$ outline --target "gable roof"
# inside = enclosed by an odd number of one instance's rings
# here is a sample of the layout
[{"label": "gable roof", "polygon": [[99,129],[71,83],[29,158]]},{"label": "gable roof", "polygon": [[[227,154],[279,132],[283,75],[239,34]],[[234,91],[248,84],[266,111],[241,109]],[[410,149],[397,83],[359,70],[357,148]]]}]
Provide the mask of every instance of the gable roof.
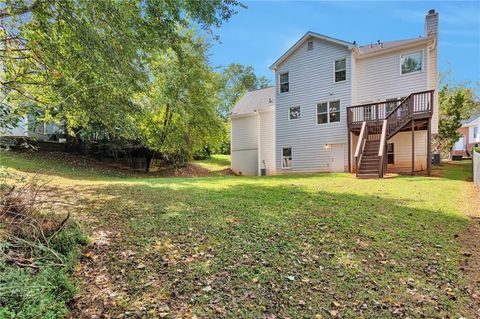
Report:
[{"label": "gable roof", "polygon": [[262,110],[267,109],[275,105],[275,87],[272,86],[265,88],[247,92],[243,95],[235,105],[231,113],[232,116],[252,113],[258,111]]},{"label": "gable roof", "polygon": [[314,32],[309,31],[302,37],[291,47],[278,59],[269,67],[273,70],[284,61],[294,52],[308,40],[312,38],[318,39],[346,47],[351,50],[354,46],[354,44],[346,41],[334,38]]}]

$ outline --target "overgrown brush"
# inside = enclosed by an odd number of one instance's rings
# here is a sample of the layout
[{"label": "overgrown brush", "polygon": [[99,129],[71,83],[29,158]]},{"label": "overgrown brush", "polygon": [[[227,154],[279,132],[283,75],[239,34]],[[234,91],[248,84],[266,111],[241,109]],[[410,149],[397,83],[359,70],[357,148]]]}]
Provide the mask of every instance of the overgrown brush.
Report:
[{"label": "overgrown brush", "polygon": [[0,186],[0,318],[63,318],[68,312],[68,304],[72,299],[75,293],[75,286],[69,275],[73,270],[80,254],[80,245],[85,244],[86,240],[77,224],[71,221],[69,213],[61,214],[55,211],[57,201],[51,201],[45,193],[45,188],[48,182],[40,180],[37,176],[27,179],[8,173],[4,169],[1,173],[2,182]]}]

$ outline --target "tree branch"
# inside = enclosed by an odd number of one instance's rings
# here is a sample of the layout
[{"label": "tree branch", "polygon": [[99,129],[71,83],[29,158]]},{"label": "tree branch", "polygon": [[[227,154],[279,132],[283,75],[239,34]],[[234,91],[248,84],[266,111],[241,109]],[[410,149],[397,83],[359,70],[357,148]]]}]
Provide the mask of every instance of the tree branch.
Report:
[{"label": "tree branch", "polygon": [[2,19],[14,16],[22,15],[29,12],[33,11],[39,5],[39,1],[34,1],[31,5],[27,6],[18,7],[9,9],[0,10],[0,19]]}]

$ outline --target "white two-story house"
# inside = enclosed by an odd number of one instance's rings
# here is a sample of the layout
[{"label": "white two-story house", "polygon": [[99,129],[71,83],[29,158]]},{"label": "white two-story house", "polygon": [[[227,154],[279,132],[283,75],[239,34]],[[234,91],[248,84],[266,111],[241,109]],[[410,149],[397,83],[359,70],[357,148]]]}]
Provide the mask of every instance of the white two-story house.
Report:
[{"label": "white two-story house", "polygon": [[256,175],[261,173],[280,174],[303,172],[356,172],[359,177],[381,177],[388,171],[408,172],[423,171],[430,173],[431,143],[432,134],[436,134],[438,125],[437,88],[437,63],[438,13],[430,9],[425,19],[424,35],[416,38],[387,42],[379,42],[362,46],[309,31],[300,39],[270,67],[275,72],[276,86],[246,93],[232,110],[231,142],[232,169],[239,174]]}]

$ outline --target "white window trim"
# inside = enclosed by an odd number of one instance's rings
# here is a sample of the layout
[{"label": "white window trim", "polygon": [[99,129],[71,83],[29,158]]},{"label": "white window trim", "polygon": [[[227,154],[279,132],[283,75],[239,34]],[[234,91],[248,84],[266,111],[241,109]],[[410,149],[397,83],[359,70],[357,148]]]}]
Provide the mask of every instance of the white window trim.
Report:
[{"label": "white window trim", "polygon": [[[286,70],[286,71],[279,72],[278,79],[279,86],[278,84],[278,90],[279,94],[285,94],[290,92],[290,71]],[[288,74],[288,81],[289,87],[288,91],[284,92],[281,92],[281,75],[283,74]]]},{"label": "white window trim", "polygon": [[[334,84],[343,83],[347,81],[348,80],[347,73],[347,56],[335,59],[334,58],[333,65],[333,82]],[[335,62],[340,60],[344,59],[345,59],[345,80],[340,81],[336,82],[335,79],[335,72],[336,74],[335,66]],[[338,71],[343,71],[341,70],[340,70]]]},{"label": "white window trim", "polygon": [[[288,170],[293,168],[293,162],[294,164],[293,155],[293,147],[281,147],[281,169],[284,170]],[[291,149],[291,159],[292,157],[291,163],[291,167],[283,167],[283,158],[284,160],[283,151],[285,149],[286,149],[289,148]]]},{"label": "white window trim", "polygon": [[[288,112],[287,117],[289,121],[296,121],[301,119],[302,115],[302,111],[301,106],[297,105],[298,106],[292,106],[288,108]],[[290,118],[290,109],[292,108],[296,108],[294,107],[299,107],[300,109],[300,114],[299,118],[293,119]]]},{"label": "white window trim", "polygon": [[[316,124],[317,126],[330,125],[340,124],[342,119],[341,100],[342,99],[331,99],[333,100],[321,101],[316,103],[315,106],[315,118]],[[340,120],[335,122],[330,122],[330,102],[335,102],[338,101],[340,105],[339,114],[340,112]],[[327,118],[328,122],[326,123],[318,123],[318,104],[322,104],[323,103],[327,103]],[[326,113],[321,113],[324,114]]]},{"label": "white window trim", "polygon": [[[423,73],[424,71],[424,56],[425,54],[424,49],[419,49],[421,50],[417,50],[400,54],[398,59],[399,63],[399,72],[400,76],[407,76],[409,75]],[[421,70],[407,73],[403,74],[402,71],[402,56],[408,55],[410,54],[417,53],[420,52],[422,53],[421,64]]]}]

